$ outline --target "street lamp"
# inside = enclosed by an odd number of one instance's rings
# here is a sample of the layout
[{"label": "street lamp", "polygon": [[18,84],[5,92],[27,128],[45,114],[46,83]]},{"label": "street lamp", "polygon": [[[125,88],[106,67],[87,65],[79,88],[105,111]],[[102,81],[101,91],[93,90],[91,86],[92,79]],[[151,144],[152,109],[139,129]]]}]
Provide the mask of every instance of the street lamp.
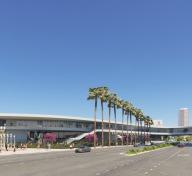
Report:
[{"label": "street lamp", "polygon": [[6,141],[7,139],[6,143],[8,147],[9,139],[9,134],[7,132],[6,137]]},{"label": "street lamp", "polygon": [[15,135],[13,135],[14,148],[15,148]]}]

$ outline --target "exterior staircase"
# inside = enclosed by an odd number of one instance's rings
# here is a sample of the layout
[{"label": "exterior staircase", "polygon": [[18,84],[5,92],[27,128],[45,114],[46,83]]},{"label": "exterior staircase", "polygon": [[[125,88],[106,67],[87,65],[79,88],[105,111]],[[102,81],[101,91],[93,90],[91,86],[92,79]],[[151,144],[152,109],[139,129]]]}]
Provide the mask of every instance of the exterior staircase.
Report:
[{"label": "exterior staircase", "polygon": [[84,138],[88,135],[90,134],[94,134],[94,131],[92,131],[88,133],[84,133],[76,137],[67,139],[66,142],[68,145],[76,141],[79,141]]}]

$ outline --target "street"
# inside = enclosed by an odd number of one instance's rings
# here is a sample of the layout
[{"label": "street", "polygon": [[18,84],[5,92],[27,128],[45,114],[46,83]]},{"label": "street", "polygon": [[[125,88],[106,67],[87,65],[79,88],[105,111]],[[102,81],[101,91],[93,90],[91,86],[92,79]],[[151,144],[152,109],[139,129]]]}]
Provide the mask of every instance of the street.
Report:
[{"label": "street", "polygon": [[172,176],[187,176],[191,175],[192,171],[191,165],[192,161],[192,148],[179,148],[175,147],[167,148],[140,155],[130,157],[125,155],[125,151],[127,151],[128,147],[117,147],[119,148],[101,149],[92,150],[91,153],[82,153],[77,154],[73,151],[65,152],[56,152],[37,154],[20,155],[4,156],[0,156],[0,176],[59,176],[63,175],[70,176],[106,176],[141,176],[145,175],[154,176],[161,176],[165,175]]}]

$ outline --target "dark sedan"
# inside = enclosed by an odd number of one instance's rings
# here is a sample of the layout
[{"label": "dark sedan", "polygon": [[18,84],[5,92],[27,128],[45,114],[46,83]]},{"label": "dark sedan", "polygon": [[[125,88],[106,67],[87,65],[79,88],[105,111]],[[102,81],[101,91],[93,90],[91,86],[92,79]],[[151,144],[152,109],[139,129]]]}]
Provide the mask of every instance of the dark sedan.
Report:
[{"label": "dark sedan", "polygon": [[76,150],[75,148],[75,153],[82,153],[91,152],[91,148],[87,146],[82,146],[78,147]]},{"label": "dark sedan", "polygon": [[180,143],[177,145],[180,149],[181,148],[185,147],[185,144],[184,143]]}]

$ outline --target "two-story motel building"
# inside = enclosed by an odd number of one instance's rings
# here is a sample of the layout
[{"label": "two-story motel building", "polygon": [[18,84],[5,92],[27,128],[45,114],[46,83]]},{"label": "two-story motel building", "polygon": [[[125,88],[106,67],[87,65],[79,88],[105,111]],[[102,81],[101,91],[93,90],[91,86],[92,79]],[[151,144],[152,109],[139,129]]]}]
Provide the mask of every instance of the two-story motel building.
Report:
[{"label": "two-story motel building", "polygon": [[[42,134],[49,132],[55,132],[58,140],[65,140],[69,138],[74,137],[93,131],[93,118],[71,117],[67,116],[51,115],[29,114],[16,114],[0,113],[0,126],[6,126],[6,133],[15,134],[17,142],[26,142],[30,138],[34,138],[35,135]],[[192,127],[186,127],[168,128],[162,127],[160,128],[154,127],[150,129],[152,138],[157,139],[161,139],[159,138],[167,136],[188,135],[192,135]],[[122,127],[122,123],[117,123],[116,128],[117,132],[121,133]],[[101,122],[99,119],[97,122],[97,132],[101,131]],[[137,130],[137,126],[130,126],[129,124],[128,129],[132,129],[132,131],[136,133]],[[112,120],[111,125],[111,132],[114,134],[115,124]],[[108,127],[108,123],[106,120],[104,123],[104,128],[107,132]],[[126,122],[123,126],[126,134],[127,127]]]}]

